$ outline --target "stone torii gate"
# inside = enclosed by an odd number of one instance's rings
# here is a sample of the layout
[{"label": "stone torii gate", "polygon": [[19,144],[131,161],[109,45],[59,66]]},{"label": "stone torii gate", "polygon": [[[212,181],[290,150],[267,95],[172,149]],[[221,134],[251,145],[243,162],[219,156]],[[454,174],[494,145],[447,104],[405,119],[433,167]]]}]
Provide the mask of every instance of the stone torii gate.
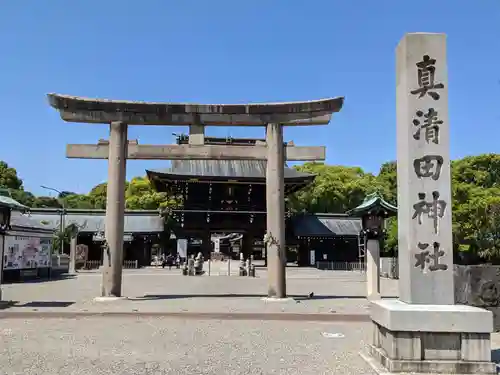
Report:
[{"label": "stone torii gate", "polygon": [[[154,103],[93,99],[55,94],[48,94],[49,104],[59,111],[62,119],[69,122],[110,124],[110,141],[101,141],[97,144],[67,144],[67,158],[94,159],[108,159],[108,178],[105,234],[108,248],[103,260],[102,297],[121,297],[126,171],[126,159],[145,160],[267,160],[266,185],[267,234],[272,240],[268,242],[267,259],[269,277],[268,286],[268,298],[286,298],[286,280],[285,276],[286,258],[285,248],[284,175],[285,160],[296,161],[325,160],[325,147],[312,147],[284,146],[283,135],[283,126],[308,126],[329,124],[333,113],[341,110],[344,101],[342,97],[302,102],[250,104],[220,104],[206,105],[200,104]],[[127,136],[128,125],[186,125],[190,127],[189,145],[139,145],[137,141],[128,141]],[[266,144],[251,146],[204,145],[205,126],[266,126]]]}]

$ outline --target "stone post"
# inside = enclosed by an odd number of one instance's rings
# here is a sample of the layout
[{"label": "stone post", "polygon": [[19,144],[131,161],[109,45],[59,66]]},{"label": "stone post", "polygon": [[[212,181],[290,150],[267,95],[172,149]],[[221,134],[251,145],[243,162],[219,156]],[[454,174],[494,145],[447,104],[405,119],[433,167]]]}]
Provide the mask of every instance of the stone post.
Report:
[{"label": "stone post", "polygon": [[77,240],[78,236],[76,235],[77,236],[71,238],[70,243],[70,250],[69,269],[69,273],[73,274],[76,273],[76,256],[77,244]]},{"label": "stone post", "polygon": [[370,315],[373,322],[374,334],[367,361],[380,373],[496,374],[496,366],[491,361],[490,333],[493,329],[493,317],[490,311],[474,307],[454,304],[453,263],[451,221],[451,194],[449,148],[448,87],[446,56],[446,34],[411,33],[405,35],[397,48],[396,72],[398,203],[399,300],[380,300],[372,302]]},{"label": "stone post", "polygon": [[366,249],[365,253],[367,258],[366,270],[367,284],[367,298],[370,300],[376,300],[381,298],[380,291],[380,243],[379,239],[368,239],[366,245]]},{"label": "stone post", "polygon": [[281,124],[267,124],[266,139],[268,154],[266,176],[266,200],[267,222],[267,233],[271,236],[272,240],[267,245],[268,292],[268,297],[279,298],[286,298],[286,277],[285,222],[285,217],[284,174],[284,165],[285,161],[283,135],[283,129]]},{"label": "stone post", "polygon": [[[0,303],[2,302],[2,298],[3,298],[2,293],[3,285],[2,287],[3,281],[3,275],[4,261],[3,263],[5,250],[4,248],[5,236],[2,234],[0,234],[0,283]],[[3,217],[2,219],[0,219],[0,223],[4,222],[3,221]],[[2,213],[0,213],[0,217],[2,216]]]},{"label": "stone post", "polygon": [[125,200],[126,161],[127,151],[127,124],[120,122],[113,122],[110,126],[108,173],[107,196],[106,219],[105,233],[107,245],[103,260],[103,268],[102,297],[121,297],[123,257],[124,220]]}]

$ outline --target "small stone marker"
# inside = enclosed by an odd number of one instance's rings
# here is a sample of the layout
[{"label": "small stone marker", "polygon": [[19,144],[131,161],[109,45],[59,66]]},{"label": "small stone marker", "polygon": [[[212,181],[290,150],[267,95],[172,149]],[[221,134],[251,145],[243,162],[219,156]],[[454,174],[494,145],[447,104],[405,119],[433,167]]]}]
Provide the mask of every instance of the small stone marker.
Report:
[{"label": "small stone marker", "polygon": [[188,260],[187,264],[188,266],[188,275],[190,276],[194,276],[195,274],[195,261],[192,255]]}]

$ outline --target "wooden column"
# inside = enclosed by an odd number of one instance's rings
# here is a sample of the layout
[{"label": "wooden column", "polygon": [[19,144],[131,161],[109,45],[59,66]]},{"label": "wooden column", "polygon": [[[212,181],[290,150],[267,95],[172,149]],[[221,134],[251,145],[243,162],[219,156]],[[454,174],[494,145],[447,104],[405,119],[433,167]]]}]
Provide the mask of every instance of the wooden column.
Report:
[{"label": "wooden column", "polygon": [[286,265],[285,232],[285,210],[284,181],[284,154],[283,131],[281,124],[267,124],[266,141],[268,150],[266,176],[266,192],[267,232],[272,240],[267,245],[268,292],[268,297],[279,298],[286,298]]},{"label": "wooden column", "polygon": [[103,255],[103,269],[102,292],[102,297],[121,297],[122,274],[123,260],[123,248],[124,226],[126,166],[127,146],[127,124],[120,122],[113,122],[110,126],[107,196],[107,198],[105,234],[108,247]]},{"label": "wooden column", "polygon": [[242,245],[242,252],[244,253],[245,259],[250,258],[253,253],[252,251],[253,249],[253,244],[254,236],[252,232],[247,232],[243,234]]},{"label": "wooden column", "polygon": [[211,255],[212,251],[211,232],[209,231],[204,231],[202,237],[202,246],[201,246],[203,257],[204,255],[205,259],[209,259]]}]

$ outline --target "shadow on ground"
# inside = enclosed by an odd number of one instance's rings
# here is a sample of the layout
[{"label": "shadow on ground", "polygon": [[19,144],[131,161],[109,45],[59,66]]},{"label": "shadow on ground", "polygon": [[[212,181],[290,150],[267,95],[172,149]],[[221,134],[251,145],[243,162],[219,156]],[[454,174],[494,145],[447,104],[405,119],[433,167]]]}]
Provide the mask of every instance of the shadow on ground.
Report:
[{"label": "shadow on ground", "polygon": [[3,310],[7,309],[14,306],[18,303],[20,302],[16,301],[0,301],[0,311]]},{"label": "shadow on ground", "polygon": [[[240,294],[236,293],[234,294],[177,294],[155,295],[151,295],[147,294],[142,297],[130,298],[132,300],[159,300],[197,298],[264,298],[268,296],[264,294]],[[364,299],[367,297],[360,295],[356,296],[334,295],[315,295],[311,296],[303,295],[288,295],[287,298],[292,298],[297,301],[308,300],[325,300],[348,299]],[[389,297],[383,297],[386,298],[398,298],[395,296],[391,296]]]},{"label": "shadow on ground", "polygon": [[63,275],[59,275],[49,278],[51,279],[41,278],[20,280],[3,282],[4,285],[9,284],[22,284],[43,283],[47,283],[56,281],[67,280],[76,279],[77,275],[67,274],[61,274]]},{"label": "shadow on ground", "polygon": [[4,310],[10,308],[30,308],[34,309],[41,308],[63,308],[68,307],[76,303],[73,301],[34,301],[22,303],[18,301],[5,301],[0,304],[0,310]]}]

